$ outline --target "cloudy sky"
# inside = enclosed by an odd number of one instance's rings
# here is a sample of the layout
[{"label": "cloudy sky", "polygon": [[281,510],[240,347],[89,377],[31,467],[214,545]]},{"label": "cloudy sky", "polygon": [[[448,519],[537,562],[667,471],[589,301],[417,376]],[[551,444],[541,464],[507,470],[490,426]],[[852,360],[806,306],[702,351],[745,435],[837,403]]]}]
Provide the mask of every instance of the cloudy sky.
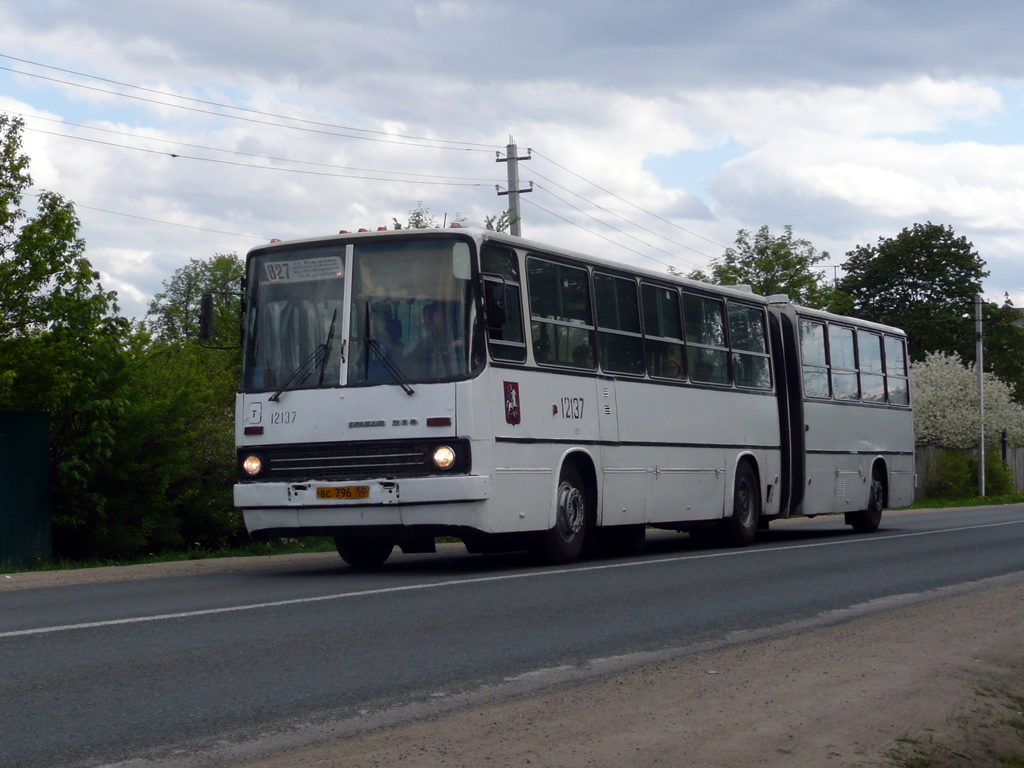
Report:
[{"label": "cloudy sky", "polygon": [[24,142],[36,187],[61,193],[76,204],[91,259],[127,315],[140,317],[164,280],[191,259],[245,250],[261,242],[388,225],[422,203],[436,216],[479,222],[505,208],[505,164],[494,162],[513,135],[523,156],[519,177],[535,191],[522,196],[523,236],[658,269],[703,267],[732,243],[739,228],[792,228],[830,256],[826,268],[833,275],[848,251],[923,221],[946,224],[972,241],[991,272],[984,295],[1024,306],[1024,91],[1024,4],[991,0],[878,0],[656,0],[612,1],[377,0],[361,3],[308,0],[31,0],[0,0],[0,110],[26,119]]}]

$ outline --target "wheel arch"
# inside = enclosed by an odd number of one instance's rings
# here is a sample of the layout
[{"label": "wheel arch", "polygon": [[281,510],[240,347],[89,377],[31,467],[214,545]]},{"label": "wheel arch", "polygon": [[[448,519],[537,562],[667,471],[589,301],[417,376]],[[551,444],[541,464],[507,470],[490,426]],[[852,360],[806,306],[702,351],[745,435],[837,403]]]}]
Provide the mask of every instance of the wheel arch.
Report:
[{"label": "wheel arch", "polygon": [[754,452],[749,450],[745,450],[738,453],[731,469],[731,474],[727,478],[726,489],[728,493],[724,503],[723,512],[726,517],[732,514],[735,492],[736,478],[741,466],[745,465],[749,466],[754,475],[762,507],[764,503],[765,491],[761,470],[761,463]]},{"label": "wheel arch", "polygon": [[877,473],[881,481],[883,490],[883,505],[888,508],[889,502],[889,468],[886,460],[884,456],[878,455],[873,458],[871,464],[870,473],[868,478],[869,482]]},{"label": "wheel arch", "polygon": [[587,515],[586,526],[591,527],[596,527],[597,511],[599,507],[599,485],[597,481],[596,463],[592,453],[579,447],[565,452],[559,461],[556,473],[551,508],[551,518],[548,523],[554,525],[554,519],[558,488],[565,467],[571,465],[577,470],[583,483],[587,501]]}]

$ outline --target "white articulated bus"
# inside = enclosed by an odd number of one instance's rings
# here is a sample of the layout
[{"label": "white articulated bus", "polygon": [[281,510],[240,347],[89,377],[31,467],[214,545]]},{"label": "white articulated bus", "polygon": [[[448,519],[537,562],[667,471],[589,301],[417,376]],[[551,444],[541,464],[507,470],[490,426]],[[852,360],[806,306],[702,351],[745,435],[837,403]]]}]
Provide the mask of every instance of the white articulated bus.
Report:
[{"label": "white articulated bus", "polygon": [[649,526],[720,536],[733,544],[746,544],[773,519],[841,512],[857,531],[875,531],[884,506],[904,506],[912,501],[914,482],[913,436],[905,337],[900,330],[800,307],[782,296],[764,297],[593,258],[487,230],[454,228],[357,233],[258,246],[247,255],[243,379],[236,403],[238,478],[233,494],[251,534],[264,537],[333,536],[343,560],[360,568],[381,565],[397,545],[405,552],[434,551],[435,536],[458,536],[471,552],[532,547],[550,562],[571,562],[590,544],[636,546]]}]

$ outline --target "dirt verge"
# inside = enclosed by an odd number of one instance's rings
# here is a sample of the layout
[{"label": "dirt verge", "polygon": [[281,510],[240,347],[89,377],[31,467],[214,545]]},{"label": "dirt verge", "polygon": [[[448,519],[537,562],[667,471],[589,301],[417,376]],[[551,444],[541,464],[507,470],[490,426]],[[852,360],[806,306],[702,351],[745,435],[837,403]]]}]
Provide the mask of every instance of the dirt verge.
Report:
[{"label": "dirt verge", "polygon": [[399,727],[384,729],[233,765],[255,768],[398,766],[416,768],[443,766],[528,766],[544,768],[690,766],[784,766],[794,768],[893,766],[995,765],[994,754],[1024,754],[1020,708],[1024,693],[1024,584],[1018,583],[910,606],[787,637],[639,668],[601,680]]}]

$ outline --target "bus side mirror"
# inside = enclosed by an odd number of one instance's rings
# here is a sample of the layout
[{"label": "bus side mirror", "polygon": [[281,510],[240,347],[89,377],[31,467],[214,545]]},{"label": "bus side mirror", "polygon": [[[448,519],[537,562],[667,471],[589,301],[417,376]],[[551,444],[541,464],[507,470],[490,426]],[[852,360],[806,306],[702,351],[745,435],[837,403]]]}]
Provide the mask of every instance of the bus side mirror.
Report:
[{"label": "bus side mirror", "polygon": [[211,339],[213,334],[213,297],[212,293],[206,292],[201,295],[200,305],[199,328],[199,338],[203,341],[207,341]]}]

